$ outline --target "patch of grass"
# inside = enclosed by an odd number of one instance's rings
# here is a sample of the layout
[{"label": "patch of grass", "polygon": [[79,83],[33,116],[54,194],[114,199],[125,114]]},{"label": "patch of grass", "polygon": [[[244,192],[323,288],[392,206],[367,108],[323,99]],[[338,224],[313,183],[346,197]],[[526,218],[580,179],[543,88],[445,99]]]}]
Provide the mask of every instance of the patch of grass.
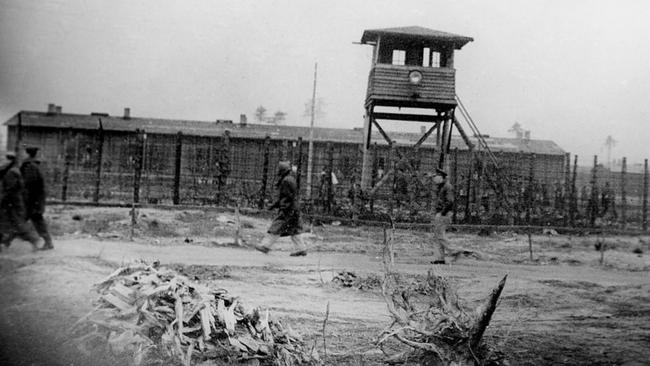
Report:
[{"label": "patch of grass", "polygon": [[193,223],[193,222],[206,220],[208,216],[207,215],[204,211],[184,211],[179,213],[175,216],[175,220],[177,220],[186,223]]},{"label": "patch of grass", "polygon": [[242,220],[241,223],[241,228],[244,229],[253,229],[256,227],[253,224],[247,221]]},{"label": "patch of grass", "polygon": [[91,218],[86,220],[82,220],[81,228],[81,232],[93,235],[95,235],[100,232],[104,232],[109,231],[112,223],[125,219],[125,216],[123,214],[113,213],[105,213],[103,214],[98,214]]},{"label": "patch of grass", "polygon": [[602,286],[596,283],[584,281],[564,281],[549,279],[551,280],[540,280],[539,282],[546,285],[563,288],[584,289],[588,289],[601,288]]},{"label": "patch of grass", "polygon": [[215,226],[215,223],[205,220],[201,221],[197,221],[190,223],[189,228],[188,235],[191,236],[201,237],[218,236],[227,236],[232,235],[230,228]]},{"label": "patch of grass", "polygon": [[501,302],[504,306],[517,307],[534,308],[538,308],[546,305],[548,301],[545,296],[542,296],[538,294],[528,293],[527,294],[519,293],[520,294],[507,295],[501,297]]},{"label": "patch of grass", "polygon": [[64,226],[59,222],[54,220],[48,220],[48,229],[49,233],[53,236],[58,236],[62,235],[66,233]]},{"label": "patch of grass", "polygon": [[147,236],[158,237],[174,237],[179,236],[175,229],[168,223],[163,223],[155,219],[143,223],[144,227],[143,231],[143,235]]},{"label": "patch of grass", "polygon": [[194,265],[172,264],[168,266],[168,267],[192,279],[203,281],[226,279],[233,279],[232,270],[229,266],[205,265]]},{"label": "patch of grass", "polygon": [[97,265],[114,269],[120,268],[121,266],[119,263],[107,260],[101,257],[101,252],[96,255],[83,256],[79,258],[81,258],[86,260],[89,262]]}]

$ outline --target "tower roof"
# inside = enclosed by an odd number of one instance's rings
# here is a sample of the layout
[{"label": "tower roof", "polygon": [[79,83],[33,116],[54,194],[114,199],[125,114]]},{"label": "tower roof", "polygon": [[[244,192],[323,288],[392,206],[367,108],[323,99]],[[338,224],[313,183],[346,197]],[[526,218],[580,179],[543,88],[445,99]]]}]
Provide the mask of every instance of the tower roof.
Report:
[{"label": "tower roof", "polygon": [[452,43],[456,49],[460,49],[469,42],[473,41],[473,38],[446,32],[426,28],[418,26],[408,26],[406,27],[400,27],[379,29],[365,30],[362,36],[361,43],[364,44],[377,42],[377,39],[381,36],[390,36],[396,38],[402,38],[406,40],[419,41],[428,41]]}]

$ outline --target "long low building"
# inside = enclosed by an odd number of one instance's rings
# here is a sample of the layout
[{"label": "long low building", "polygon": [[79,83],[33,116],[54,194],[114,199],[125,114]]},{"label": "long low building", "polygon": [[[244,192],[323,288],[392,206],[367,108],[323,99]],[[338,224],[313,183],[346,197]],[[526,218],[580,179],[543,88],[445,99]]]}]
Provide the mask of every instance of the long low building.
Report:
[{"label": "long low building", "polygon": [[[51,197],[108,200],[129,202],[133,199],[134,181],[138,180],[137,200],[153,203],[212,203],[220,199],[236,200],[245,205],[258,202],[263,189],[267,200],[273,192],[275,166],[279,160],[288,159],[299,166],[302,193],[306,193],[309,127],[281,125],[238,123],[221,120],[211,122],[133,117],[126,108],[124,116],[111,116],[102,113],[82,114],[63,113],[60,108],[49,107],[48,111],[21,111],[4,123],[8,127],[7,149],[15,149],[16,143],[40,146]],[[552,141],[527,139],[484,137],[497,162],[512,179],[523,181],[529,179],[532,163],[534,179],[543,185],[556,185],[564,182],[567,157],[565,151]],[[322,173],[331,166],[338,182],[333,195],[343,197],[347,189],[360,179],[362,132],[360,128],[347,129],[316,127],[313,132],[314,140],[312,198],[322,193]],[[469,179],[478,180],[472,185],[479,187],[488,183],[480,183],[482,175],[488,174],[488,163],[480,164],[461,138],[453,136],[448,162],[453,181],[464,182]],[[422,135],[418,133],[388,132],[394,142],[392,150],[381,136],[377,135],[373,163],[376,179],[393,167],[398,158],[405,156]],[[433,171],[439,156],[435,136],[431,136],[399,166],[411,176]],[[390,196],[390,184],[382,190],[384,197]],[[456,194],[470,196],[459,187]]]}]

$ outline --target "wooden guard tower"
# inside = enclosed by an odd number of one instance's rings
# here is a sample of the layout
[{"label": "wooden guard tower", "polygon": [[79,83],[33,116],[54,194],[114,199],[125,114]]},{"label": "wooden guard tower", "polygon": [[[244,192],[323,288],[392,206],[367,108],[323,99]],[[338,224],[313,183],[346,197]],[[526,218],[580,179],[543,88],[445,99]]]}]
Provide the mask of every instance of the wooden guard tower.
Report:
[{"label": "wooden guard tower", "polygon": [[[371,159],[369,151],[373,125],[390,145],[394,144],[378,122],[382,120],[392,120],[408,122],[423,122],[432,124],[414,146],[414,150],[419,146],[435,131],[440,138],[438,146],[439,156],[438,167],[443,168],[449,147],[453,125],[460,126],[453,116],[457,104],[455,90],[454,52],[473,40],[472,38],[415,26],[407,27],[365,30],[360,43],[372,45],[374,49],[365,105],[362,175],[361,185],[363,190],[371,190]],[[390,169],[372,190],[372,194],[394,172]],[[402,108],[407,108],[409,112],[400,113]],[[376,107],[388,107],[379,112]]]}]

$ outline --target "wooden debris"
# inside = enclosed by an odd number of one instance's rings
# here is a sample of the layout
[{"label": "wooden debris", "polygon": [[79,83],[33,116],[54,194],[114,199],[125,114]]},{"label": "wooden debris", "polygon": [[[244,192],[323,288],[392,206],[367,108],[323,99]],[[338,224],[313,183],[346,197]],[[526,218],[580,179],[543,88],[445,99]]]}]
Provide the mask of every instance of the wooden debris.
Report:
[{"label": "wooden debris", "polygon": [[78,333],[77,343],[80,348],[87,348],[89,340],[105,339],[112,352],[132,354],[134,365],[146,364],[148,352],[156,350],[157,354],[151,357],[171,357],[182,365],[217,364],[238,360],[252,364],[270,364],[286,366],[301,365],[321,365],[318,355],[313,349],[307,347],[289,328],[285,329],[279,321],[272,320],[267,309],[245,307],[240,299],[229,294],[226,289],[212,288],[192,280],[172,270],[142,263],[117,270],[95,286],[100,295],[97,308],[73,325],[72,330]]},{"label": "wooden debris", "polygon": [[503,277],[482,304],[472,311],[463,306],[455,290],[446,279],[429,270],[426,283],[427,290],[423,292],[428,294],[425,301],[416,301],[411,290],[400,286],[392,269],[393,264],[392,247],[389,240],[385,243],[384,258],[385,275],[382,287],[382,293],[393,321],[391,325],[381,333],[377,343],[386,356],[385,362],[392,364],[403,363],[409,361],[427,365],[451,365],[462,366],[487,365],[506,365],[507,363],[502,354],[482,342],[483,335],[495,310],[507,276]]},{"label": "wooden debris", "polygon": [[102,296],[102,299],[117,308],[123,313],[129,313],[135,312],[135,307],[132,305],[124,301],[112,293],[109,293]]},{"label": "wooden debris", "polygon": [[386,363],[400,363],[404,360],[417,360],[423,364],[433,364],[466,366],[482,364],[500,365],[505,364],[501,354],[489,348],[481,342],[483,334],[489,323],[506,280],[505,275],[485,301],[474,310],[467,309],[461,304],[457,294],[444,277],[437,276],[430,270],[427,282],[432,294],[427,304],[422,305],[413,301],[408,291],[398,290],[390,294],[384,291],[384,297],[394,321],[380,336],[378,344],[382,346],[391,339],[410,347],[410,351],[387,355]]},{"label": "wooden debris", "polygon": [[118,282],[116,282],[111,289],[111,293],[119,298],[123,301],[131,305],[135,303],[136,298],[136,294],[134,290],[130,289]]}]

